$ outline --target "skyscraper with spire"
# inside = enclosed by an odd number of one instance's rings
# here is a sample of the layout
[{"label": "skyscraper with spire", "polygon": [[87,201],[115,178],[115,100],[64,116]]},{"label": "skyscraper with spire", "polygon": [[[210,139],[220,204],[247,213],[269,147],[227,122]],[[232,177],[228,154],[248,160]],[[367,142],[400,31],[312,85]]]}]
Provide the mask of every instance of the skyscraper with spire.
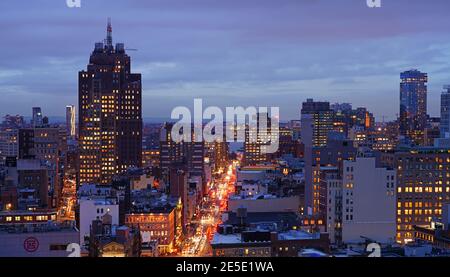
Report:
[{"label": "skyscraper with spire", "polygon": [[142,105],[141,98],[142,91],[141,82],[141,74],[131,73],[131,58],[126,54],[124,44],[120,42],[113,46],[111,22],[108,18],[107,35],[104,42],[95,43],[95,48],[91,55],[87,69],[79,72],[79,130],[80,164],[79,177],[80,183],[88,183],[109,184],[114,175],[124,171],[131,167],[141,167],[142,159],[142,116],[141,109]]}]

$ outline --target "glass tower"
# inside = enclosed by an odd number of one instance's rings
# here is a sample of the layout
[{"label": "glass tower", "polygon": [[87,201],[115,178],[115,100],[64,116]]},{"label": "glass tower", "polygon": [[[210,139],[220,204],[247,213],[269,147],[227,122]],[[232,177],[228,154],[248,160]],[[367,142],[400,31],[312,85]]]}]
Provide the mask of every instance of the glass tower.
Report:
[{"label": "glass tower", "polygon": [[410,141],[420,145],[423,144],[424,136],[427,120],[427,84],[428,78],[426,73],[423,73],[417,70],[411,70],[401,73],[400,96],[400,134]]}]

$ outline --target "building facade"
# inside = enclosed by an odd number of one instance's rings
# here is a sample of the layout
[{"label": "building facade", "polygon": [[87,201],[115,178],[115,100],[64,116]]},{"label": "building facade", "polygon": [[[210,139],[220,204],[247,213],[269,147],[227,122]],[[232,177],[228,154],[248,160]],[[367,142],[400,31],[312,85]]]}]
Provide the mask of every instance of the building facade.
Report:
[{"label": "building facade", "polygon": [[423,139],[427,118],[427,87],[428,77],[426,73],[423,73],[417,70],[411,70],[401,73],[400,96],[400,134],[406,138],[419,145],[423,145]]},{"label": "building facade", "polygon": [[344,243],[357,243],[364,242],[366,238],[381,243],[391,244],[395,242],[396,230],[396,171],[392,169],[383,167],[377,167],[375,157],[359,157],[352,161],[344,161],[342,204],[342,239]]},{"label": "building facade", "polygon": [[91,55],[87,69],[79,72],[79,134],[80,156],[80,170],[79,175],[80,183],[92,183],[109,184],[114,174],[123,172],[131,167],[141,167],[142,163],[142,110],[141,95],[142,91],[140,74],[131,73],[131,60],[125,51],[124,45],[119,43],[114,47],[112,43],[112,30],[110,22],[107,29],[107,38],[105,43],[96,43],[94,51]]},{"label": "building facade", "polygon": [[331,110],[329,102],[316,102],[312,99],[307,99],[307,101],[302,104],[301,114],[302,122],[302,140],[305,144],[305,146],[309,146],[310,144],[314,147],[326,146],[328,137],[328,133],[333,130],[333,110]]},{"label": "building facade", "polygon": [[387,153],[382,156],[382,162],[390,165],[397,170],[397,233],[396,240],[400,243],[407,243],[414,240],[414,225],[429,225],[434,218],[438,219],[442,217],[442,208],[443,204],[450,201],[450,153],[448,149],[430,148],[411,148],[398,150],[394,153]]}]

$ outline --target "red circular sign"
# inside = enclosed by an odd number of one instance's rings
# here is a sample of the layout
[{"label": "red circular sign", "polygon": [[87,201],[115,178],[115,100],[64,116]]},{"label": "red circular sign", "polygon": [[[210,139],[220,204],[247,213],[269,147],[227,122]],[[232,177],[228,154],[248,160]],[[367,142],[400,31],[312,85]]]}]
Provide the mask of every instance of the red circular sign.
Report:
[{"label": "red circular sign", "polygon": [[32,253],[37,251],[39,247],[39,242],[36,238],[32,237],[28,237],[24,242],[24,249],[28,252]]}]

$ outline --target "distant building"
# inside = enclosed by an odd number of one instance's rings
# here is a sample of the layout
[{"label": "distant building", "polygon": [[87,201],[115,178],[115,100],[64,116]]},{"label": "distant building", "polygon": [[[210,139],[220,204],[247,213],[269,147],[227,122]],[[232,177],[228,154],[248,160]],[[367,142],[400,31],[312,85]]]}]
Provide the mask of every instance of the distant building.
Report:
[{"label": "distant building", "polygon": [[0,165],[4,165],[7,157],[18,157],[18,152],[19,154],[18,147],[18,129],[8,128],[7,129],[1,130],[0,131]]},{"label": "distant building", "polygon": [[173,164],[180,163],[184,164],[189,174],[203,176],[204,172],[205,145],[204,141],[198,142],[193,140],[194,136],[192,133],[192,142],[176,142],[171,138],[171,134],[173,125],[172,123],[165,123],[160,132],[160,166],[166,176],[168,176],[170,168]]},{"label": "distant building", "polygon": [[425,129],[424,138],[424,146],[434,146],[436,140],[437,140],[441,137],[440,132],[440,128],[437,126],[430,126]]},{"label": "distant building", "polygon": [[401,73],[400,96],[400,134],[411,141],[419,145],[423,145],[424,134],[426,126],[427,116],[427,87],[428,77],[426,73],[423,73],[417,70],[409,70]]},{"label": "distant building", "polygon": [[301,130],[302,141],[305,145],[305,147],[316,147],[325,146],[327,143],[328,133],[333,130],[333,115],[334,111],[330,107],[329,102],[316,102],[312,99],[308,99],[307,102],[302,103],[301,116],[301,124],[302,132]]},{"label": "distant building", "polygon": [[150,168],[154,166],[159,166],[160,158],[160,153],[159,149],[157,150],[143,150],[142,157],[142,164],[143,168]]},{"label": "distant building", "polygon": [[43,123],[43,117],[42,112],[40,107],[33,107],[32,110],[32,126],[33,128],[42,127]]},{"label": "distant building", "polygon": [[[271,118],[268,113],[258,113],[256,117],[256,125],[247,124],[245,130],[244,153],[244,158],[243,160],[245,165],[254,165],[263,164],[268,161],[269,154],[265,149],[272,143],[279,140],[279,129],[272,129],[272,120],[276,120],[278,119]],[[265,131],[262,130],[265,128]]]},{"label": "distant building", "polygon": [[299,140],[294,139],[294,129],[289,128],[285,127],[280,127],[279,130],[279,145],[278,149],[279,150],[274,153],[269,155],[270,158],[271,156],[271,160],[273,160],[282,157],[283,155],[287,155],[291,154],[295,157],[301,157],[302,153],[301,144]]},{"label": "distant building", "polygon": [[71,105],[70,106],[66,106],[66,127],[67,135],[73,139],[74,137],[75,139],[76,131],[76,115],[75,106]]},{"label": "distant building", "polygon": [[226,167],[227,169],[229,159],[228,158],[229,152],[228,154],[229,148],[228,143],[225,141],[221,142],[215,141],[214,144],[213,148],[214,152],[213,162],[216,170],[220,170],[225,171]]},{"label": "distant building", "polygon": [[333,111],[338,112],[350,112],[352,109],[352,105],[349,103],[333,103],[335,104],[331,104],[330,107]]},{"label": "distant building", "polygon": [[448,86],[444,86],[444,90],[441,95],[441,108],[440,127],[440,134],[441,138],[450,138],[450,85]]},{"label": "distant building", "polygon": [[1,128],[9,129],[8,128],[14,129],[18,129],[24,127],[25,124],[24,117],[20,115],[11,115],[7,114],[4,118],[3,122],[0,125]]},{"label": "distant building", "polygon": [[301,139],[301,120],[291,120],[289,123],[289,127],[292,131],[293,140],[296,141],[302,140]]}]

